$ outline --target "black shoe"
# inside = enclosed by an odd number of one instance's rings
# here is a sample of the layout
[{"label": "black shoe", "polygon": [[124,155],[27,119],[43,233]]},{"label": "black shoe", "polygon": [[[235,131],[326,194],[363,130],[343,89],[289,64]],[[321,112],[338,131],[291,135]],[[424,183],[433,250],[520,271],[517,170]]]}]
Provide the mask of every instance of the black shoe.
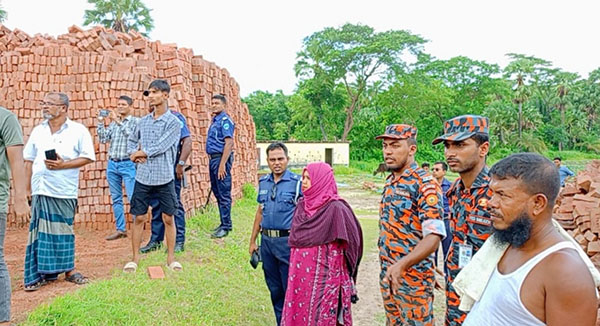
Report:
[{"label": "black shoe", "polygon": [[211,238],[222,238],[227,236],[229,232],[229,230],[223,229],[219,229],[211,235]]},{"label": "black shoe", "polygon": [[219,231],[222,227],[222,225],[219,225],[219,226],[211,230],[211,232],[215,233],[215,232]]},{"label": "black shoe", "polygon": [[185,250],[184,247],[184,243],[176,243],[174,248],[174,252],[176,253],[183,252]]},{"label": "black shoe", "polygon": [[153,240],[149,241],[147,245],[141,248],[140,248],[139,252],[143,254],[146,253],[157,250],[158,249],[162,246],[162,242],[152,241]]}]

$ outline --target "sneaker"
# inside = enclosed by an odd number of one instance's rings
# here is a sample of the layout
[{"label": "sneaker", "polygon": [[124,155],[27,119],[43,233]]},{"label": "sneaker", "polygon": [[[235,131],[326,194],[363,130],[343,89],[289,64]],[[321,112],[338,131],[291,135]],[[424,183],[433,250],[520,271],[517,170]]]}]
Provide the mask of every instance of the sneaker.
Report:
[{"label": "sneaker", "polygon": [[106,237],[105,240],[109,241],[127,237],[127,233],[124,231],[117,231],[112,234]]},{"label": "sneaker", "polygon": [[184,247],[184,243],[180,242],[181,243],[176,243],[174,248],[174,252],[177,253],[183,252],[185,250]]},{"label": "sneaker", "polygon": [[161,242],[150,240],[147,245],[141,248],[140,248],[139,252],[143,254],[146,253],[157,250],[157,249],[161,248],[162,244]]}]

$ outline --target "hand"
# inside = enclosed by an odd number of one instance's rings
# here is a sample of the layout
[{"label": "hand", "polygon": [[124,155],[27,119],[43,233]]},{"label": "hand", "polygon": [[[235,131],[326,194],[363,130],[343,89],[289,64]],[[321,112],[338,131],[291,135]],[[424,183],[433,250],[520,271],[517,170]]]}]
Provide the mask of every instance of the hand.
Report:
[{"label": "hand", "polygon": [[176,177],[179,181],[180,180],[183,178],[184,170],[182,165],[177,164],[175,171],[176,173]]},{"label": "hand", "polygon": [[218,172],[218,178],[219,180],[223,180],[226,176],[227,175],[225,170],[225,166],[223,165],[219,165]]},{"label": "hand", "polygon": [[57,170],[64,169],[64,161],[58,153],[56,153],[57,157],[57,159],[55,160],[49,160],[45,159],[44,162],[48,170]]},{"label": "hand", "polygon": [[251,242],[249,248],[249,252],[250,256],[256,251],[258,251],[258,247],[256,243],[255,242]]},{"label": "hand", "polygon": [[139,150],[130,155],[130,160],[136,163],[143,163],[140,161],[142,158],[144,163],[147,158],[147,154],[141,150]]},{"label": "hand", "polygon": [[108,117],[112,120],[119,120],[117,116],[113,110],[110,110],[109,113]]},{"label": "hand", "polygon": [[19,196],[19,197],[15,199],[14,206],[14,210],[17,217],[18,218],[27,221],[29,221],[30,217],[30,207],[29,207],[27,195],[23,196]]},{"label": "hand", "polygon": [[406,267],[402,259],[401,259],[388,268],[387,272],[383,280],[389,282],[390,287],[390,291],[393,292],[393,288],[398,288],[400,285],[400,279],[402,278],[402,274],[406,271]]}]

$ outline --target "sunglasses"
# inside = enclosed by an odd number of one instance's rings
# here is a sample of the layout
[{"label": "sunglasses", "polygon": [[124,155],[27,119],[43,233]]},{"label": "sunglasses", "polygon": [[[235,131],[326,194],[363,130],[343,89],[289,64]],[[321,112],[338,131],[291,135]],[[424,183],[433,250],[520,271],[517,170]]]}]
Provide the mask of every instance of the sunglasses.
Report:
[{"label": "sunglasses", "polygon": [[275,200],[277,191],[276,185],[273,185],[273,186],[271,190],[271,200]]}]

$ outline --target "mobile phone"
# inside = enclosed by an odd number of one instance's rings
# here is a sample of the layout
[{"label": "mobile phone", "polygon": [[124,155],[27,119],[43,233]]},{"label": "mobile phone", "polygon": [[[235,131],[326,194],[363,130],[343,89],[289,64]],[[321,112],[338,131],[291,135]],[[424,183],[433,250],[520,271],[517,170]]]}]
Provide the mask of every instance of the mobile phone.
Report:
[{"label": "mobile phone", "polygon": [[46,151],[45,152],[45,156],[47,160],[57,160],[57,155],[55,149],[51,149]]},{"label": "mobile phone", "polygon": [[101,109],[99,115],[101,117],[108,117],[110,113],[110,111],[106,109]]}]

